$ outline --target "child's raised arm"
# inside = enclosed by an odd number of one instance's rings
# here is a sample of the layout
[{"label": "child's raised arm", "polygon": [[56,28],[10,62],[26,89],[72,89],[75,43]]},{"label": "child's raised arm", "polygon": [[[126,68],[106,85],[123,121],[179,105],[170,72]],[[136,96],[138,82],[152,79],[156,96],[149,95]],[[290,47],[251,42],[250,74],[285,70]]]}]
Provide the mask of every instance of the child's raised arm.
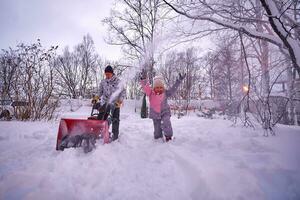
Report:
[{"label": "child's raised arm", "polygon": [[145,69],[143,69],[140,74],[140,81],[142,88],[144,92],[147,96],[151,96],[150,95],[152,91],[151,87],[148,80],[147,79],[147,73]]},{"label": "child's raised arm", "polygon": [[185,78],[186,74],[182,75],[179,73],[179,77],[178,78],[172,87],[166,91],[166,96],[169,97],[173,96],[177,90],[183,79]]},{"label": "child's raised arm", "polygon": [[140,82],[143,90],[147,96],[151,96],[150,95],[152,91],[151,87],[148,81],[146,80],[148,79],[143,79],[145,80],[141,80]]}]

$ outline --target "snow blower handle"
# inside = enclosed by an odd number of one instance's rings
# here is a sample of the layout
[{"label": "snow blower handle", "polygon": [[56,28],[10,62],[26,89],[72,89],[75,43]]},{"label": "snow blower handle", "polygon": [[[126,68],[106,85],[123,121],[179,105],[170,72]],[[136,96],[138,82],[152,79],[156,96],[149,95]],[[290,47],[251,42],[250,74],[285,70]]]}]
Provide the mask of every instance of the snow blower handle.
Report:
[{"label": "snow blower handle", "polygon": [[121,100],[117,100],[114,105],[116,108],[120,108],[122,106],[123,102]]},{"label": "snow blower handle", "polygon": [[142,69],[142,71],[140,73],[140,80],[145,80],[147,77],[147,73],[146,69]]},{"label": "snow blower handle", "polygon": [[183,76],[180,72],[179,75],[178,79],[181,81],[186,77],[186,73],[183,74]]}]

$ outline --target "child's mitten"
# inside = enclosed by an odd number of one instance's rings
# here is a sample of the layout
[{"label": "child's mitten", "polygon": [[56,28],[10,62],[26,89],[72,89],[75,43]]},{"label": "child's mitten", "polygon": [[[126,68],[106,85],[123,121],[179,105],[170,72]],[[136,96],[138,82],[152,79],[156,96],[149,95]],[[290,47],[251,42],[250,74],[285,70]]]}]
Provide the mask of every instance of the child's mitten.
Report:
[{"label": "child's mitten", "polygon": [[183,74],[179,73],[179,80],[181,81],[186,77],[186,73],[182,75]]}]

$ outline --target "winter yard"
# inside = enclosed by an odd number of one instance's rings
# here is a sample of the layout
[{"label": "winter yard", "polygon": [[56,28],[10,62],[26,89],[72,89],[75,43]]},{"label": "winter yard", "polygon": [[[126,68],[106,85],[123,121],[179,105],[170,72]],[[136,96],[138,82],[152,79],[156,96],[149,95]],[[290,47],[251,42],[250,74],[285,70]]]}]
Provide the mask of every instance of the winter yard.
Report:
[{"label": "winter yard", "polygon": [[[262,131],[258,128],[254,130],[240,127],[232,127],[232,122],[221,119],[208,119],[200,118],[191,114],[180,119],[172,117],[175,140],[165,143],[153,140],[153,128],[151,119],[140,119],[139,113],[134,113],[134,103],[126,101],[121,111],[120,140],[107,145],[98,143],[96,148],[93,152],[86,154],[80,149],[66,149],[63,153],[55,150],[56,139],[59,121],[47,122],[32,122],[0,121],[0,199],[10,200],[19,199],[107,199],[114,200],[123,199],[134,200],[147,199],[151,200],[160,199],[172,199],[177,200],[200,199],[211,200],[226,199],[230,200],[239,199],[270,199],[275,200],[300,199],[300,127],[278,126],[276,130],[277,136],[273,137],[264,137]],[[63,117],[80,117],[85,118],[90,115],[91,107],[86,103],[75,112],[64,113]]]}]

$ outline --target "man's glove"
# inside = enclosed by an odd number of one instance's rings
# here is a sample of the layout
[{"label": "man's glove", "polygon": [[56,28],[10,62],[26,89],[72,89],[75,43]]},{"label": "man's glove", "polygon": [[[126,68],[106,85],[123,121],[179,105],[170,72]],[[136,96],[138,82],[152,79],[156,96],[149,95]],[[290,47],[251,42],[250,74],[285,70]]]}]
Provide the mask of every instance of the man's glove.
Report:
[{"label": "man's glove", "polygon": [[186,77],[186,73],[182,75],[180,72],[179,75],[178,79],[181,81]]},{"label": "man's glove", "polygon": [[145,80],[147,77],[147,73],[145,69],[144,68],[140,74],[140,80]]},{"label": "man's glove", "polygon": [[122,106],[122,102],[123,101],[120,100],[116,101],[115,105],[118,109],[119,108]]}]

